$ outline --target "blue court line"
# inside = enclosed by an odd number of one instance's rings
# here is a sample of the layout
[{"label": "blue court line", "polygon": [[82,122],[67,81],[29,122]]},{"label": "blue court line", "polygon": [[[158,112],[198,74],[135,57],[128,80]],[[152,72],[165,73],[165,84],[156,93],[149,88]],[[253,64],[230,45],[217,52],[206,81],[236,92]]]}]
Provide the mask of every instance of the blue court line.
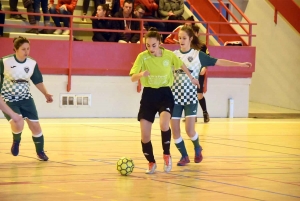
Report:
[{"label": "blue court line", "polygon": [[[279,193],[271,191],[254,188],[245,186],[238,185],[226,183],[225,182],[221,182],[213,180],[197,178],[189,176],[187,176],[180,174],[175,174],[170,172],[166,174],[184,177],[191,179],[201,180],[209,182],[221,184],[229,186],[233,186],[236,187],[241,188],[258,191],[263,192],[280,195],[289,197],[300,198],[299,196],[295,196],[281,193]],[[191,187],[193,188],[205,190],[215,192],[222,193],[224,192],[213,191],[208,189],[204,189],[191,186],[187,186],[187,187]],[[113,164],[113,163],[101,160],[94,159],[90,159],[90,160],[95,161],[106,163]],[[135,168],[139,169],[143,169],[145,168],[140,168],[136,167]],[[232,195],[237,196],[239,195],[229,194],[227,195]],[[255,199],[253,198],[248,198],[251,199]],[[166,183],[170,183],[172,182],[168,182]],[[181,184],[177,184],[175,185],[179,185]],[[158,171],[156,172],[161,172],[159,171]],[[223,194],[228,194],[226,193],[225,193]],[[159,181],[158,179],[157,181]],[[247,198],[246,196],[245,198]]]}]

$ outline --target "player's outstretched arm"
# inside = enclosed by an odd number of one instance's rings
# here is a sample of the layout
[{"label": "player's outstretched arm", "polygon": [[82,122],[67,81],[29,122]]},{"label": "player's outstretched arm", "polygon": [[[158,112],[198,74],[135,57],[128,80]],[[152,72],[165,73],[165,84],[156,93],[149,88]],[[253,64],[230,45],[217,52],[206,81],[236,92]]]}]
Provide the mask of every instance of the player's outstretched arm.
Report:
[{"label": "player's outstretched arm", "polygon": [[218,59],[215,65],[220,66],[236,67],[250,67],[253,65],[249,62],[242,62],[244,63],[236,62],[232,61],[223,59]]}]

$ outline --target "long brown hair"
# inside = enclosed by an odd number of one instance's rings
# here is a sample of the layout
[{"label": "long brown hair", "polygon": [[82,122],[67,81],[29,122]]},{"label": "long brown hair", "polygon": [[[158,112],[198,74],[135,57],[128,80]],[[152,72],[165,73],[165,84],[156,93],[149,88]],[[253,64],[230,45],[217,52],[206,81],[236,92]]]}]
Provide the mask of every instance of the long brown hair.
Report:
[{"label": "long brown hair", "polygon": [[[192,36],[191,47],[194,49],[200,51],[203,45],[204,45],[200,40],[195,34],[191,26],[183,26],[180,31],[182,31],[186,32],[190,39]],[[194,24],[193,26],[195,26]]]}]

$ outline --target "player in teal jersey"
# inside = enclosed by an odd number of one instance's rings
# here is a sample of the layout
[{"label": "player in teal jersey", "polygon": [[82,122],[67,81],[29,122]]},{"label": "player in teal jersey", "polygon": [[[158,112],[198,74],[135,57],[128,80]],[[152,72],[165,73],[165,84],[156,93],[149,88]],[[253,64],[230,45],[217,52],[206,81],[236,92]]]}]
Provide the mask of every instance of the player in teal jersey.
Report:
[{"label": "player in teal jersey", "polygon": [[[20,37],[14,39],[14,48],[15,54],[9,55],[0,59],[0,73],[1,79],[0,86],[1,96],[9,107],[16,113],[21,115],[26,121],[32,133],[32,138],[35,144],[37,156],[39,160],[46,161],[49,159],[44,152],[44,139],[34,101],[29,89],[29,81],[31,80],[40,91],[44,94],[47,103],[53,102],[52,95],[48,93],[43,83],[43,78],[40,72],[36,61],[29,57],[30,47],[29,41],[25,38],[20,36]],[[11,121],[11,117],[6,113],[4,112],[5,116],[10,123],[13,135],[13,143],[11,149],[12,155],[17,156],[19,153],[19,147],[21,139],[21,135],[24,127],[24,121]]]},{"label": "player in teal jersey", "polygon": [[192,84],[199,86],[198,80],[193,77],[180,59],[171,51],[160,47],[161,37],[159,33],[151,28],[149,32],[145,36],[147,50],[139,54],[130,72],[132,83],[141,79],[141,83],[144,87],[138,115],[138,120],[140,121],[141,133],[141,139],[142,149],[145,156],[149,163],[148,169],[146,171],[147,174],[154,174],[156,167],[156,162],[154,158],[151,140],[151,129],[157,112],[159,113],[163,152],[164,166],[164,171],[167,172],[171,171],[172,167],[172,162],[170,152],[171,131],[169,127],[170,120],[174,105],[174,98],[170,88],[173,84],[174,77],[173,74],[173,68],[177,69],[181,68],[186,74],[191,81]]},{"label": "player in teal jersey", "polygon": [[[175,71],[174,76],[175,76],[174,83],[172,87],[172,91],[174,96],[175,104],[174,109],[172,115],[171,125],[173,137],[176,146],[182,156],[180,160],[177,164],[179,166],[183,166],[190,162],[186,149],[185,145],[180,133],[180,119],[182,115],[182,111],[184,110],[186,119],[185,124],[185,129],[187,134],[193,143],[195,151],[195,155],[194,160],[195,163],[199,163],[203,160],[202,152],[202,148],[199,143],[199,138],[197,133],[195,130],[195,120],[197,112],[198,103],[197,96],[197,90],[195,86],[193,86],[188,77],[184,72],[180,71]],[[237,62],[221,59],[216,59],[209,56],[200,50],[201,48],[201,44],[198,37],[196,37],[191,27],[187,26],[183,26],[179,32],[179,38],[180,50],[173,51],[184,63],[188,68],[194,78],[198,78],[199,74],[204,66],[212,66],[216,65],[221,66],[228,66],[251,67],[252,64],[248,62],[243,63]]]}]

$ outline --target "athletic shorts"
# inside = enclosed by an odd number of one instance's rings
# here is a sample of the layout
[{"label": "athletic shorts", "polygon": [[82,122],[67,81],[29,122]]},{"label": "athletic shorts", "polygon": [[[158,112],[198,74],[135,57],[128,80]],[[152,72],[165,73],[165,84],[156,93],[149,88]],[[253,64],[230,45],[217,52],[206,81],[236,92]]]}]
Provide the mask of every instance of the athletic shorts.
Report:
[{"label": "athletic shorts", "polygon": [[[26,118],[30,120],[31,121],[37,121],[39,120],[38,115],[34,101],[31,97],[30,99],[28,99],[12,102],[6,102],[6,103],[15,113],[20,114],[21,114],[24,119]],[[3,112],[4,115],[9,122],[11,120],[10,116],[9,116]]]},{"label": "athletic shorts", "polygon": [[198,79],[200,86],[200,90],[197,86],[197,93],[203,93],[204,81],[204,75],[200,75],[200,73]]},{"label": "athletic shorts", "polygon": [[180,119],[182,117],[182,113],[184,109],[185,117],[196,117],[197,113],[198,104],[194,104],[184,105],[186,106],[175,104],[174,107],[172,115],[172,119]]},{"label": "athletic shorts", "polygon": [[138,120],[139,122],[142,118],[148,121],[153,123],[157,112],[160,114],[165,111],[170,113],[172,115],[174,104],[174,98],[171,90],[170,87],[163,87],[156,89],[155,88],[145,87],[142,94],[142,98],[140,102],[140,107],[138,115]]}]

